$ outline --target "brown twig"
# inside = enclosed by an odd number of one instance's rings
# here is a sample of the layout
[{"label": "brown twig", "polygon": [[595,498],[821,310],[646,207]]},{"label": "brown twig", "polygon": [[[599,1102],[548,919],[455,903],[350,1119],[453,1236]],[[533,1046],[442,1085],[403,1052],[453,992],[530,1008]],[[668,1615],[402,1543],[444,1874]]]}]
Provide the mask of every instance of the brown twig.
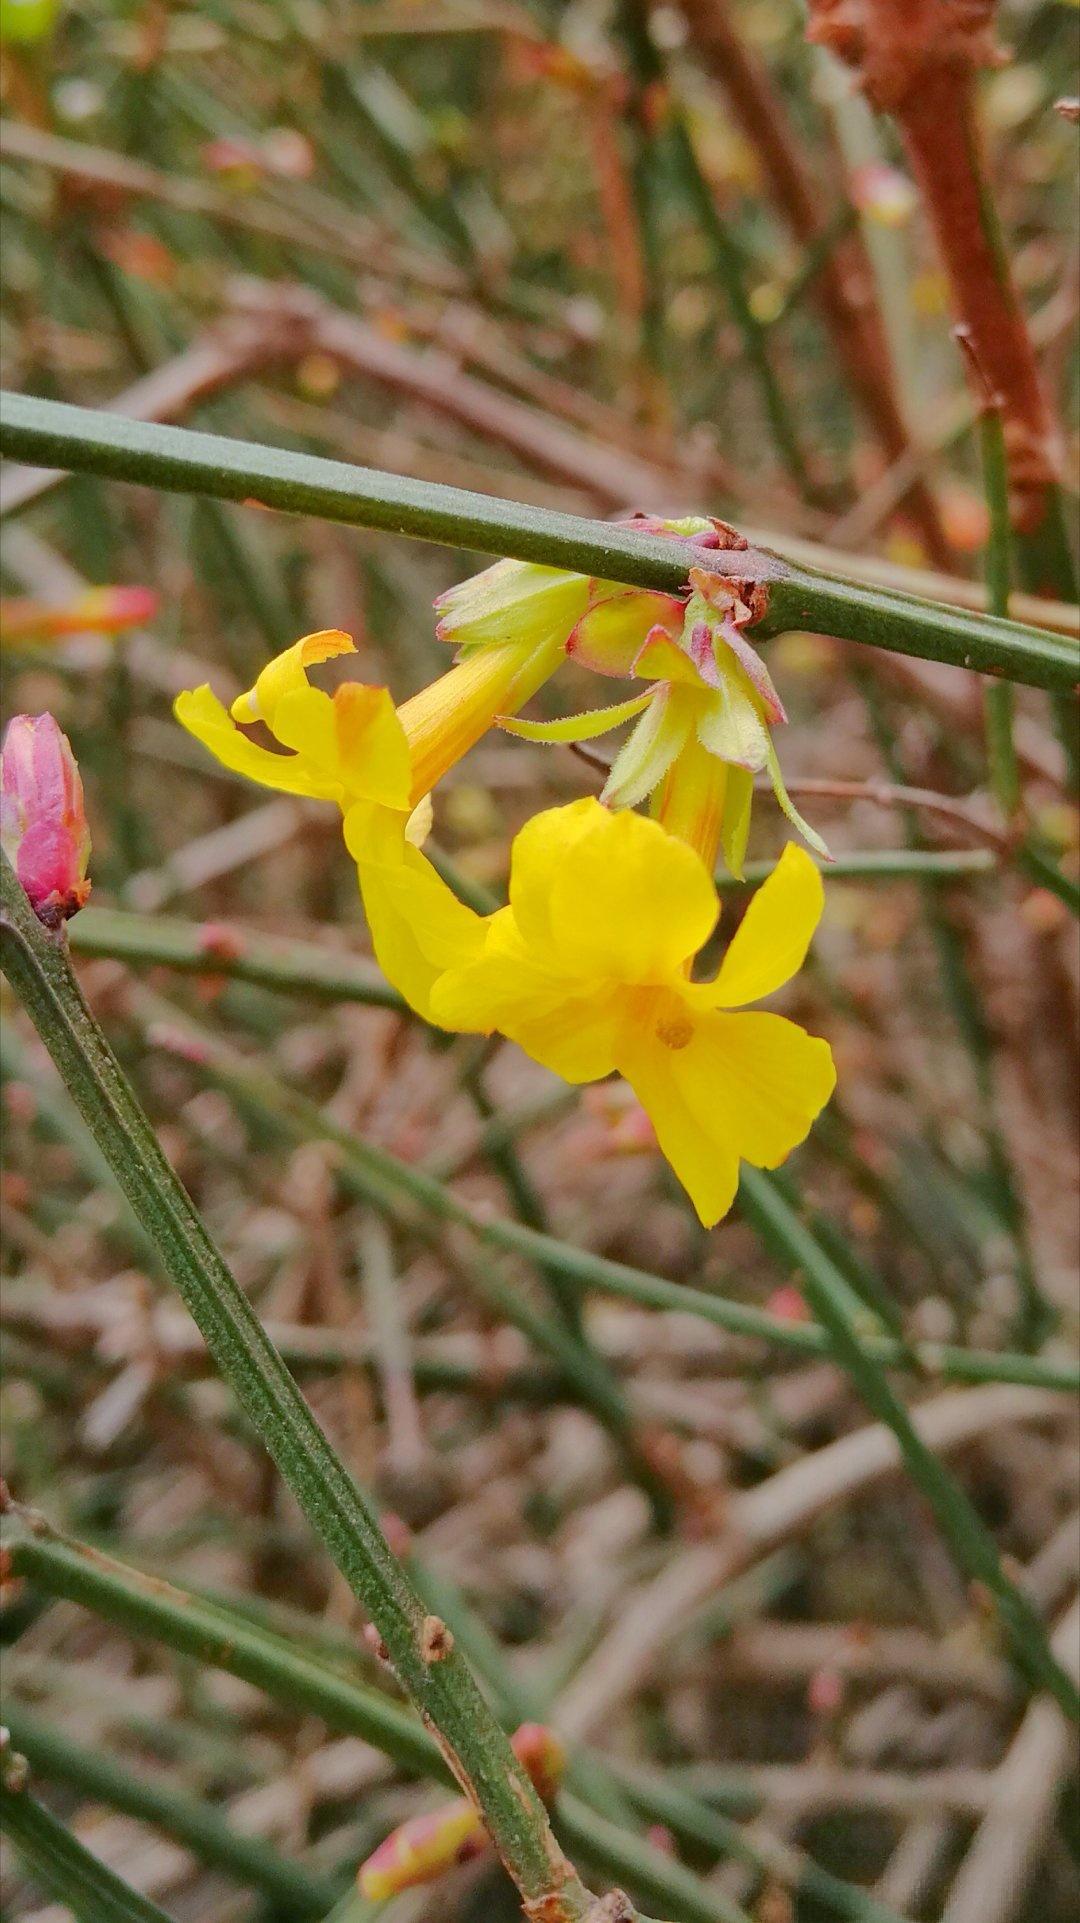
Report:
[{"label": "brown twig", "polygon": [[[724,1540],[690,1547],[640,1590],[590,1659],[581,1668],[559,1702],[558,1726],[569,1735],[581,1736],[595,1728],[650,1676],[665,1647],[725,1582],[796,1533],[837,1502],[867,1489],[900,1465],[899,1450],[891,1432],[879,1424],[849,1434],[774,1474],[765,1482],[731,1499]],[[1042,1392],[997,1386],[943,1394],[915,1411],[919,1435],[937,1452],[954,1450],[1009,1421],[1037,1420],[1055,1412],[1054,1400]]]},{"label": "brown twig", "polygon": [[967,0],[943,8],[937,0],[811,0],[809,35],[855,67],[872,105],[894,117],[932,220],[958,313],[969,335],[980,400],[984,384],[1000,399],[1009,465],[1012,517],[1017,530],[1032,534],[1043,522],[1060,473],[1057,432],[1042,387],[1031,339],[1007,262],[994,228],[985,190],[975,107],[977,70],[996,61],[991,32],[994,0]]},{"label": "brown twig", "polygon": [[[774,87],[767,69],[748,47],[730,15],[727,0],[681,0],[693,43],[705,69],[724,89],[733,112],[757,156],[779,211],[802,246],[810,247],[820,240],[824,224],[820,186],[807,170],[783,100]],[[909,455],[909,436],[894,390],[886,340],[874,303],[872,270],[858,234],[840,238],[820,267],[813,289],[851,383],[890,463]],[[922,474],[913,471],[904,497],[936,566],[949,568],[953,556],[935,500]]]}]

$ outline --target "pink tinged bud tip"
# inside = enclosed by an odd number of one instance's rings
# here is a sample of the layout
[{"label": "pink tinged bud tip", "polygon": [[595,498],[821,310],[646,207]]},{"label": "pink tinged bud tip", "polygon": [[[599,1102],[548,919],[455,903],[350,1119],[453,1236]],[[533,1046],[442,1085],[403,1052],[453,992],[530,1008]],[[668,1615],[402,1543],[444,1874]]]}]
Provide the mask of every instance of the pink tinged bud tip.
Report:
[{"label": "pink tinged bud tip", "polygon": [[69,743],[51,713],[37,716],[17,715],[9,723],[0,754],[0,841],[37,916],[47,927],[56,929],[83,906],[91,890],[86,874],[91,845],[80,774]]}]

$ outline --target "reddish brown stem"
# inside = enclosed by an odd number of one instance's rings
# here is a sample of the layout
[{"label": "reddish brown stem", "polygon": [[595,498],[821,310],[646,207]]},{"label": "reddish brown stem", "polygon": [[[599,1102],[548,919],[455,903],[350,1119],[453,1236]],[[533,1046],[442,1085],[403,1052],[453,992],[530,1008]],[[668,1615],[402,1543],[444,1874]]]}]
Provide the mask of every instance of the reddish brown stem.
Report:
[{"label": "reddish brown stem", "polygon": [[956,307],[971,346],[970,369],[980,402],[987,386],[1001,404],[1009,467],[1012,519],[1018,531],[1030,535],[1042,525],[1059,478],[1055,425],[1042,389],[1034,350],[986,190],[976,115],[976,70],[995,61],[989,32],[994,0],[958,0],[948,8],[927,0],[812,0],[810,34],[856,67],[871,103],[895,119],[933,224]]},{"label": "reddish brown stem", "polygon": [[[746,46],[730,16],[725,0],[683,0],[682,10],[702,64],[724,89],[745,136],[754,148],[780,214],[803,246],[810,247],[820,236],[824,225],[821,189],[804,164],[797,137],[766,67]],[[823,262],[814,284],[814,293],[860,403],[891,464],[908,452],[909,438],[894,390],[886,340],[874,303],[872,270],[858,234],[840,239]],[[951,568],[954,559],[933,495],[922,477],[914,476],[904,502],[917,525],[931,557],[937,566]]]}]

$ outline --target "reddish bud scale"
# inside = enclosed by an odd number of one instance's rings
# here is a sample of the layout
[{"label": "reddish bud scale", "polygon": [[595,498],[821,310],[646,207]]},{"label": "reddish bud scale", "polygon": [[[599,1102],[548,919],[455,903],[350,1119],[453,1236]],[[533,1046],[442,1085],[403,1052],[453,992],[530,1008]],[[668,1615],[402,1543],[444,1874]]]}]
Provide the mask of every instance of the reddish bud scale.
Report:
[{"label": "reddish bud scale", "polygon": [[91,890],[86,875],[90,844],[81,779],[69,742],[50,713],[38,716],[18,715],[9,722],[0,756],[0,841],[39,920],[55,929],[83,906]]}]

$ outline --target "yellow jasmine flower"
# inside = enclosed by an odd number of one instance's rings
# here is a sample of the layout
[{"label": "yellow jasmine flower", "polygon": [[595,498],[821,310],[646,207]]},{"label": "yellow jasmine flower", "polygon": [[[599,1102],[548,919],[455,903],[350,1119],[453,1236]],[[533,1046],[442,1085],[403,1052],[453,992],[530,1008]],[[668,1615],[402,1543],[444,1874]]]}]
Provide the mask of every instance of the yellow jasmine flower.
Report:
[{"label": "yellow jasmine flower", "polygon": [[[408,744],[387,689],[346,682],[331,695],[309,685],[306,670],[313,665],[355,651],[351,636],[331,629],[307,635],[268,663],[254,685],[227,709],[207,685],[179,694],[173,706],[177,718],[224,766],[272,789],[337,803],[343,810],[358,799],[382,804],[392,809],[409,810],[412,781]],[[237,725],[262,721],[286,753],[281,754],[254,741]]]},{"label": "yellow jasmine flower", "polygon": [[766,666],[742,633],[753,612],[721,575],[691,567],[689,600],[642,592],[618,594],[588,606],[569,639],[566,654],[584,666],[605,675],[630,676],[653,683],[647,695],[546,724],[503,717],[500,725],[523,738],[551,742],[590,739],[636,716],[636,725],[614,759],[600,799],[612,807],[632,807],[651,795],[657,817],[690,842],[710,865],[719,846],[732,873],[741,875],[750,819],[754,774],[766,770],[783,813],[814,848],[828,859],[826,845],[795,809],[787,794],[770,730],[787,718]]},{"label": "yellow jasmine flower", "polygon": [[740,1160],[775,1168],[801,1140],[833,1090],[835,1075],[829,1046],[786,1019],[768,1012],[731,1012],[772,993],[798,971],[821,913],[824,895],[817,867],[801,849],[789,843],[773,875],[756,894],[714,980],[696,983],[689,974],[694,957],[713,932],[719,912],[715,886],[699,854],[656,822],[627,811],[613,813],[591,797],[535,816],[519,833],[512,848],[509,905],[481,923],[483,940],[466,930],[472,954],[432,975],[427,997],[433,1020],[449,1029],[506,1035],[541,1063],[571,1082],[591,1082],[618,1070],[631,1085],[654,1125],[661,1149],[690,1195],[703,1223],[711,1226],[728,1210],[737,1188]]},{"label": "yellow jasmine flower", "polygon": [[[351,637],[335,629],[306,636],[269,663],[253,686],[227,709],[206,685],[176,697],[176,717],[223,765],[270,788],[335,803],[343,812],[346,843],[355,860],[376,956],[387,975],[422,1016],[430,1017],[429,990],[439,968],[469,955],[482,939],[480,918],[462,905],[418,851],[430,825],[430,805],[424,806],[431,785],[478,739],[500,709],[528,699],[554,664],[562,648],[523,642],[470,656],[397,711],[386,688],[346,682],[331,695],[310,685],[306,670],[320,662],[355,651]],[[252,722],[264,723],[285,754],[252,741],[242,728]]]},{"label": "yellow jasmine flower", "polygon": [[[397,710],[387,688],[347,681],[330,695],[307,682],[308,668],[356,650],[351,636],[333,629],[305,636],[271,661],[228,711],[207,685],[180,694],[173,705],[177,719],[227,767],[271,788],[337,803],[343,811],[359,800],[410,811],[505,711],[512,712],[532,696],[562,660],[563,636],[538,642],[530,635],[495,648],[478,648]],[[265,748],[242,732],[243,725],[262,722],[287,754]]]},{"label": "yellow jasmine flower", "polygon": [[403,815],[363,801],[346,811],[343,826],[346,845],[357,866],[358,878],[374,954],[385,976],[423,1019],[438,1024],[433,1005],[433,989],[444,971],[479,956],[485,941],[485,919],[459,900],[416,844],[424,836]]}]

